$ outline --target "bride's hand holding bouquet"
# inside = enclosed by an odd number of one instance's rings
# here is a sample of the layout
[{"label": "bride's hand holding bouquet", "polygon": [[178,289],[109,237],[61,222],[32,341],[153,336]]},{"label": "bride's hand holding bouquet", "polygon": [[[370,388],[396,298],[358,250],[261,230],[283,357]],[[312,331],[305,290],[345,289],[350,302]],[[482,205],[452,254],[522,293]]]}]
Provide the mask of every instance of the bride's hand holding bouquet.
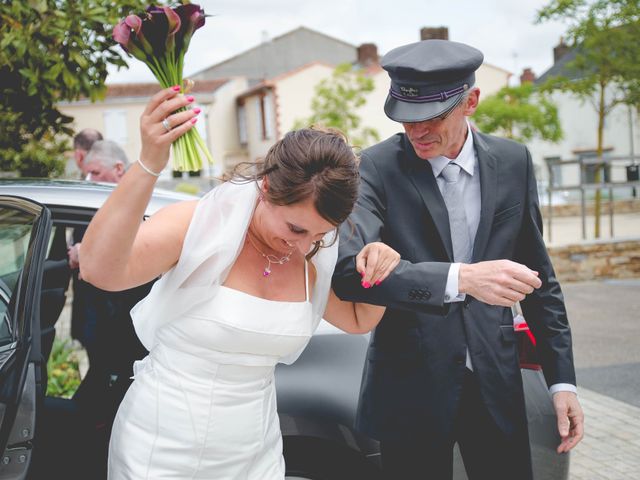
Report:
[{"label": "bride's hand holding bouquet", "polygon": [[[205,24],[205,13],[199,5],[187,3],[174,8],[168,7],[150,6],[141,15],[129,15],[114,27],[113,38],[130,55],[142,61],[148,66],[163,88],[167,89],[174,88],[176,92],[192,99],[177,108],[183,109],[193,102],[193,97],[188,97],[189,83],[183,79],[183,71],[184,57],[194,32]],[[173,169],[180,171],[199,171],[202,167],[201,153],[211,164],[213,160],[203,140],[196,129],[187,129],[178,134],[170,132],[178,126],[167,117],[173,111],[167,111],[165,117],[161,119],[164,130],[174,138]],[[174,101],[172,105],[179,103]]]}]

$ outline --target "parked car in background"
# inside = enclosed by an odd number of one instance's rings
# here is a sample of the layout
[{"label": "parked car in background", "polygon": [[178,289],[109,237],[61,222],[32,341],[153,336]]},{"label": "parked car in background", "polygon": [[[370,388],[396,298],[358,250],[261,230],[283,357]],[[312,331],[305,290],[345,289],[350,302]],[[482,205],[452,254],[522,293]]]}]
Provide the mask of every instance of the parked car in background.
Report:
[{"label": "parked car in background", "polygon": [[[113,186],[73,181],[37,180],[0,180],[0,448],[3,454],[0,464],[0,479],[105,479],[108,438],[115,412],[130,383],[132,362],[147,354],[136,338],[128,316],[129,309],[149,291],[151,283],[125,292],[110,293],[103,313],[114,318],[96,330],[100,356],[99,365],[91,365],[75,396],[69,400],[46,396],[46,365],[56,331],[56,323],[69,299],[69,270],[66,257],[67,241],[73,229],[86,226],[112,190]],[[368,335],[348,335],[323,322],[300,358],[292,366],[280,365],[276,370],[278,402],[288,479],[339,480],[376,479],[379,475],[379,444],[353,429],[363,366],[369,339]],[[535,357],[535,340],[524,323],[518,322],[515,329],[519,338],[522,371],[536,480],[568,478],[569,457],[556,455],[555,449],[559,441],[551,399]],[[192,197],[158,190],[154,194],[145,214],[150,215],[163,206]],[[458,455],[455,464],[455,480],[467,478]]]}]

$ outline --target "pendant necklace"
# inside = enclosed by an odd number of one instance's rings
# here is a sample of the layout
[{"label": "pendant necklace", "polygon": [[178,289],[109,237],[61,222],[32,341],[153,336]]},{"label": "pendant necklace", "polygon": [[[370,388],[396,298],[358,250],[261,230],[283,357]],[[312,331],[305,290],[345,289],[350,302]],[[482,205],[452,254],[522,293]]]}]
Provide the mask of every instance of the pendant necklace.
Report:
[{"label": "pendant necklace", "polygon": [[271,274],[271,264],[277,264],[282,265],[288,262],[293,251],[293,250],[290,251],[285,255],[281,257],[271,254],[266,254],[260,250],[251,238],[253,232],[247,231],[247,237],[249,241],[256,251],[268,262],[262,273],[265,278]]}]

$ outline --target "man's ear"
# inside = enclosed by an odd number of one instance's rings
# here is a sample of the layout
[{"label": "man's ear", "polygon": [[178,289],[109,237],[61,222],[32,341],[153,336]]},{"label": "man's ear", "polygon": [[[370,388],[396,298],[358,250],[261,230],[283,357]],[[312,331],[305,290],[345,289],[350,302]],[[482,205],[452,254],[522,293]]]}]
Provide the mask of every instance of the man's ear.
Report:
[{"label": "man's ear", "polygon": [[124,164],[121,162],[117,162],[119,163],[116,163],[114,168],[115,168],[118,178],[122,177],[126,172],[126,170]]},{"label": "man's ear", "polygon": [[464,116],[470,116],[474,114],[477,108],[479,102],[480,92],[479,88],[475,87],[469,93],[464,110]]},{"label": "man's ear", "polygon": [[84,160],[87,152],[83,150],[79,149],[75,149],[74,152],[74,159],[78,169],[82,170]]}]

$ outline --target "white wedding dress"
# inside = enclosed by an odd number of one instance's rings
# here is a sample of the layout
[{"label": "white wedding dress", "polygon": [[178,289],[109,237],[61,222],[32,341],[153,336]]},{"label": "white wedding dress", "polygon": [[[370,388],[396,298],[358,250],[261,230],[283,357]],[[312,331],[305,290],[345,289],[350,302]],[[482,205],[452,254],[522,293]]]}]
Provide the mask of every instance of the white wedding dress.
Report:
[{"label": "white wedding dress", "polygon": [[283,358],[301,350],[309,340],[316,326],[309,297],[308,269],[305,261],[306,300],[302,302],[271,301],[223,286],[214,289],[212,296],[185,313],[180,320],[163,324],[156,332],[157,340],[147,357],[134,365],[135,378],[120,407],[113,428],[109,451],[109,480],[140,479],[275,480],[284,478],[285,470],[273,379],[275,366]]}]

